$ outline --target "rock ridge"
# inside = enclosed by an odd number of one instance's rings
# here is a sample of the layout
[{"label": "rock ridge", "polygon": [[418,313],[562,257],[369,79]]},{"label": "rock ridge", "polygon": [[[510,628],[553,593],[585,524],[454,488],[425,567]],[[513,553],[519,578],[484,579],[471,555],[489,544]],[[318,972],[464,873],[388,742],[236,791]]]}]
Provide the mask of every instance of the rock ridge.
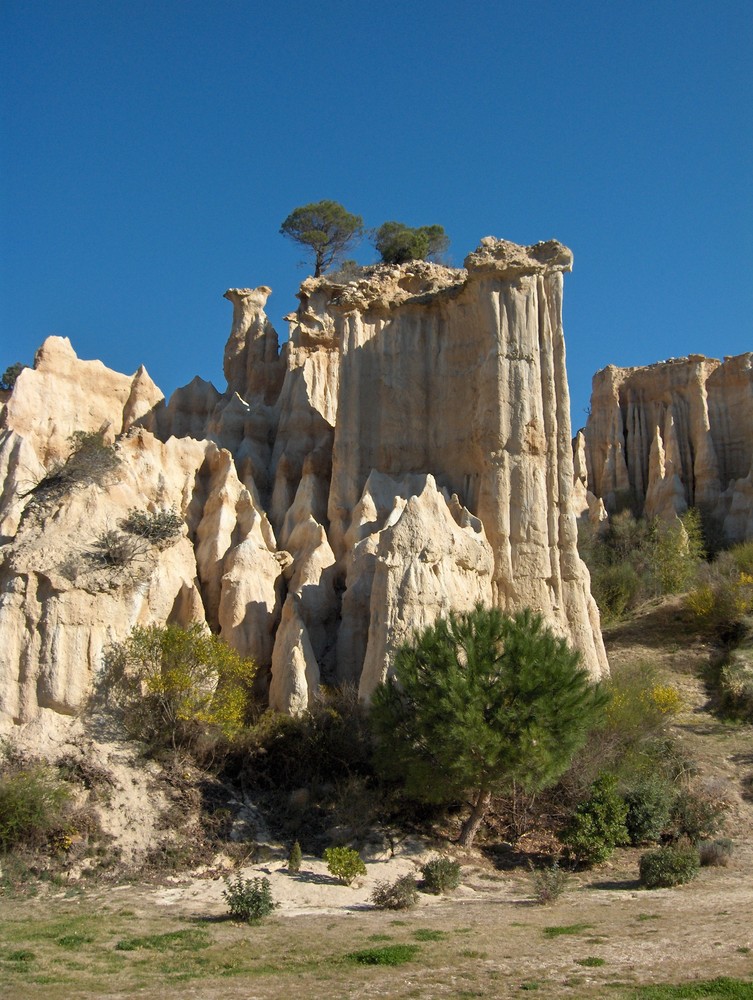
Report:
[{"label": "rock ridge", "polygon": [[602,502],[608,512],[627,502],[649,517],[670,518],[682,514],[690,507],[698,507],[727,543],[753,537],[753,352],[718,360],[697,354],[633,368],[607,367],[594,375],[590,413],[583,435],[579,477],[581,485]]},{"label": "rock ridge", "polygon": [[[304,280],[283,349],[264,311],[270,288],[227,290],[234,316],[224,358],[226,392],[198,378],[166,401],[143,369],[130,378],[76,358],[68,342],[45,341],[34,369],[24,371],[0,412],[0,532],[0,718],[7,727],[48,713],[78,712],[108,643],[124,638],[135,624],[200,620],[259,663],[259,688],[275,708],[294,713],[305,709],[320,683],[352,683],[366,700],[388,670],[395,647],[441,613],[483,602],[511,611],[530,605],[577,647],[593,677],[608,670],[588,575],[576,549],[576,502],[562,318],[563,273],[572,269],[572,253],[554,240],[523,248],[488,236],[459,270],[425,262],[368,267],[348,283],[325,276]],[[115,481],[71,494],[41,516],[19,495],[22,476],[38,479],[64,455],[70,433],[104,428],[118,450],[121,464]],[[132,508],[177,509],[185,524],[179,539],[163,550],[146,552],[127,572],[91,571],[81,553],[99,532],[116,526]]]}]

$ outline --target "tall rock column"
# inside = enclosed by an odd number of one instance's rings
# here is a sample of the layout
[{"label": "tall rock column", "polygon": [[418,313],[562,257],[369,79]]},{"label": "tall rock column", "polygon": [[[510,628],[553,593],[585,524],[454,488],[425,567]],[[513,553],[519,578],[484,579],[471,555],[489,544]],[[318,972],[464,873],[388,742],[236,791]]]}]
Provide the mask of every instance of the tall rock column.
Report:
[{"label": "tall rock column", "polygon": [[440,488],[480,520],[493,554],[492,601],[508,611],[531,605],[581,649],[585,663],[595,676],[607,670],[596,608],[590,596],[588,572],[577,555],[569,408],[561,314],[563,272],[571,268],[571,252],[555,241],[525,248],[489,238],[466,261],[466,270],[453,270],[422,262],[369,269],[363,279],[344,286],[329,285],[326,276],[303,285],[298,319],[338,344],[341,358],[329,501],[330,543],[338,560],[347,558],[349,530],[369,476],[376,471],[395,480],[410,474],[430,474]]}]

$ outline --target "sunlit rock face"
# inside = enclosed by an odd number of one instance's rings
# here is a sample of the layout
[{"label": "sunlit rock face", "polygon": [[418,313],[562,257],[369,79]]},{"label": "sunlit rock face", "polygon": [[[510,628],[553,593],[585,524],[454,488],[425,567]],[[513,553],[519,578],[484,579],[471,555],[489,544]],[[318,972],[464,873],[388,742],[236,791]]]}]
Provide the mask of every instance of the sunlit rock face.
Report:
[{"label": "sunlit rock face", "polygon": [[611,365],[594,375],[591,408],[583,439],[586,471],[579,476],[593,495],[602,499],[607,510],[614,510],[628,500],[649,517],[667,518],[682,514],[690,507],[697,507],[717,523],[727,542],[753,537],[753,352],[719,361],[695,355],[638,368],[620,369]]},{"label": "sunlit rock face", "polygon": [[[225,353],[226,393],[197,378],[166,403],[144,370],[129,378],[77,358],[67,342],[47,341],[0,411],[2,545],[0,552],[0,715],[8,726],[47,712],[75,713],[92,684],[108,644],[125,637],[134,624],[201,621],[259,664],[259,676],[273,707],[295,714],[308,707],[320,683],[356,685],[365,701],[389,671],[394,649],[441,614],[483,603],[511,611],[530,605],[576,646],[593,677],[608,670],[596,610],[576,547],[575,514],[581,499],[574,482],[562,321],[563,273],[571,269],[571,252],[554,241],[526,248],[487,237],[459,270],[425,262],[369,267],[346,285],[325,277],[305,280],[282,352],[264,310],[269,288],[229,290],[234,322]],[[66,455],[71,432],[104,429],[115,442],[120,461],[111,481],[72,492],[43,508],[19,484],[36,481]],[[142,553],[128,574],[93,566],[82,553],[133,509],[177,509],[185,525],[171,545]]]}]

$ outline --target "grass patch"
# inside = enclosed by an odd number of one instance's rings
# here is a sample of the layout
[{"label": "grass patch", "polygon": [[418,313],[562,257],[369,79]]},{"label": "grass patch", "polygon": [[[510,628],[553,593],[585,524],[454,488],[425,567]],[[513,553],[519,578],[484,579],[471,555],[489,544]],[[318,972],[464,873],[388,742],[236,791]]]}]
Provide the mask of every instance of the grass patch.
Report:
[{"label": "grass patch", "polygon": [[446,932],[440,930],[425,928],[419,928],[413,932],[413,936],[416,940],[423,941],[438,941],[446,939],[448,935]]},{"label": "grass patch", "polygon": [[600,967],[606,964],[605,960],[602,958],[594,956],[588,956],[582,959],[576,959],[576,964],[586,967]]},{"label": "grass patch", "polygon": [[486,959],[489,953],[472,950],[464,950],[460,952],[461,956],[465,958],[478,959]]},{"label": "grass patch", "polygon": [[34,952],[26,949],[18,949],[13,951],[12,951],[3,957],[3,961],[10,962],[20,966],[28,965],[35,960],[36,956]]},{"label": "grass patch", "polygon": [[171,951],[185,951],[209,947],[211,943],[207,934],[203,930],[195,929],[189,929],[139,937],[124,938],[116,943],[115,950],[122,951],[153,950],[162,952]]},{"label": "grass patch", "polygon": [[646,921],[659,920],[660,916],[656,914],[639,913],[636,919],[641,922]]},{"label": "grass patch", "polygon": [[91,943],[96,939],[91,935],[80,933],[73,933],[57,938],[56,943],[61,947],[70,950],[76,950],[87,944]]},{"label": "grass patch", "polygon": [[379,933],[368,936],[367,940],[372,941],[388,941],[392,940],[392,936],[387,934]]},{"label": "grass patch", "polygon": [[580,923],[569,925],[557,925],[544,927],[542,930],[545,937],[550,938],[556,938],[560,936],[573,935],[579,934],[586,930],[591,929],[593,925],[586,923]]},{"label": "grass patch", "polygon": [[346,954],[344,959],[355,964],[381,966],[396,966],[411,961],[420,950],[418,945],[404,944],[395,944],[378,948],[366,949]]},{"label": "grass patch", "polygon": [[735,979],[727,977],[720,977],[715,979],[678,985],[667,985],[638,988],[634,994],[635,1000],[702,1000],[753,1000],[753,982],[747,980]]}]

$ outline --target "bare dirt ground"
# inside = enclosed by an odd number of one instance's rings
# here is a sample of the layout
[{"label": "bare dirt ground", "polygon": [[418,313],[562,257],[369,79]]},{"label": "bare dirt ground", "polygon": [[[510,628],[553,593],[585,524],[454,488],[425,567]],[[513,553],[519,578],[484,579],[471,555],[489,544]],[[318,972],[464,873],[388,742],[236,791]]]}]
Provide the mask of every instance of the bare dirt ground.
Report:
[{"label": "bare dirt ground", "polygon": [[[349,888],[336,883],[320,860],[305,857],[300,875],[289,875],[280,860],[243,869],[246,877],[267,877],[279,906],[272,917],[256,927],[227,921],[221,875],[178,878],[157,886],[129,884],[85,890],[73,886],[30,899],[0,898],[0,992],[7,998],[172,998],[267,1000],[301,995],[310,1000],[385,997],[512,997],[531,990],[541,997],[631,997],[644,984],[689,982],[726,976],[753,981],[753,802],[747,796],[753,768],[753,727],[723,723],[710,714],[699,670],[710,653],[704,642],[678,640],[677,607],[665,603],[632,624],[615,628],[606,636],[613,665],[646,655],[682,692],[686,707],[676,721],[679,736],[698,763],[700,777],[725,784],[730,805],[725,834],[734,840],[734,854],[727,868],[703,868],[694,883],[674,889],[644,890],[638,885],[638,850],[619,850],[607,864],[575,876],[567,893],[549,908],[531,903],[531,883],[526,870],[500,871],[480,852],[455,856],[463,863],[462,887],[444,898],[422,894],[417,908],[407,911],[378,911],[368,901],[375,882],[417,870],[429,854],[418,847],[388,861],[369,863],[367,876]],[[411,960],[393,967],[369,965],[350,958],[354,952],[394,945],[413,945]]]}]

